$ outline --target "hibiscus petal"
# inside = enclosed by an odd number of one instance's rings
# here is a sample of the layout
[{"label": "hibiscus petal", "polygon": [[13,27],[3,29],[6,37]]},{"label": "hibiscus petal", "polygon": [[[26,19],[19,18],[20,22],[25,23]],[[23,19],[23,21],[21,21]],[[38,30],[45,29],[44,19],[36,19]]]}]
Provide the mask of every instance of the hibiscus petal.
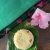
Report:
[{"label": "hibiscus petal", "polygon": [[39,19],[40,23],[44,23],[48,22],[48,18],[47,15],[42,13],[43,14],[39,14],[41,15],[41,19]]},{"label": "hibiscus petal", "polygon": [[45,29],[50,25],[48,23],[45,23],[42,25],[39,24],[39,26],[41,29]]},{"label": "hibiscus petal", "polygon": [[38,25],[40,26],[38,27],[45,29],[49,26],[48,21],[50,21],[50,13],[48,14],[44,11],[38,8],[37,8],[35,12],[32,16],[31,25],[37,26]]},{"label": "hibiscus petal", "polygon": [[37,8],[33,15],[32,14],[32,19],[38,17],[36,16],[40,16],[38,15],[42,13],[45,14],[46,12],[38,8]]},{"label": "hibiscus petal", "polygon": [[47,17],[48,17],[48,21],[50,21],[50,13],[46,13]]},{"label": "hibiscus petal", "polygon": [[37,17],[38,16],[40,12],[39,13],[40,9],[38,7],[34,13],[31,18],[33,19]]},{"label": "hibiscus petal", "polygon": [[44,29],[48,27],[49,23],[48,25],[48,18],[46,14],[41,14],[41,19],[39,21],[39,26],[40,28],[44,28]]},{"label": "hibiscus petal", "polygon": [[38,20],[36,19],[32,19],[31,21],[31,25],[37,26],[38,24]]}]

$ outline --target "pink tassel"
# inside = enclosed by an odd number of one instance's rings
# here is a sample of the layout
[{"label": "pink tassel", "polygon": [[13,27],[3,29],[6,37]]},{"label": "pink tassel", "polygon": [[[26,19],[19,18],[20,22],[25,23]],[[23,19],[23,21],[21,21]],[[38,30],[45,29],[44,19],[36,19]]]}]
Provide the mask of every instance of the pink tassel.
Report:
[{"label": "pink tassel", "polygon": [[22,20],[21,19],[17,19],[16,23],[17,22],[18,23],[22,23]]},{"label": "pink tassel", "polygon": [[46,0],[41,0],[41,2],[36,6],[41,7],[46,3]]}]

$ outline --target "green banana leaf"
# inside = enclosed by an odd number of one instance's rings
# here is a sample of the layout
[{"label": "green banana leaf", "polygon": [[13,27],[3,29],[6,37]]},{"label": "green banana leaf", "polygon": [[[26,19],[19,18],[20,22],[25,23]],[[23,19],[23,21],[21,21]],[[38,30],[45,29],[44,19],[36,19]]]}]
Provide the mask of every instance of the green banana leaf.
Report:
[{"label": "green banana leaf", "polygon": [[33,47],[31,47],[28,49],[26,50],[37,50],[38,46],[38,35],[39,35],[37,30],[35,30],[37,29],[32,26],[31,25],[27,26],[27,21],[26,21],[21,24],[17,26],[9,32],[8,36],[7,45],[7,49],[5,50],[19,50],[19,49],[15,47],[13,40],[14,35],[17,30],[22,29],[27,29],[31,31],[33,33],[34,37],[34,42],[32,46]]}]

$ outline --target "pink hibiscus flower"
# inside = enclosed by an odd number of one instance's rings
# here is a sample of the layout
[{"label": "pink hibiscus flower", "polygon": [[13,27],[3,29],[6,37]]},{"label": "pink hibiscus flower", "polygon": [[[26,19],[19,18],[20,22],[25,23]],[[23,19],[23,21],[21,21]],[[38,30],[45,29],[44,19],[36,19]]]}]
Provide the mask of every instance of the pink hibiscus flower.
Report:
[{"label": "pink hibiscus flower", "polygon": [[50,21],[50,13],[46,13],[46,12],[38,8],[37,8],[35,12],[32,16],[31,25],[37,26],[38,24],[40,28],[45,29],[49,26],[48,22]]}]

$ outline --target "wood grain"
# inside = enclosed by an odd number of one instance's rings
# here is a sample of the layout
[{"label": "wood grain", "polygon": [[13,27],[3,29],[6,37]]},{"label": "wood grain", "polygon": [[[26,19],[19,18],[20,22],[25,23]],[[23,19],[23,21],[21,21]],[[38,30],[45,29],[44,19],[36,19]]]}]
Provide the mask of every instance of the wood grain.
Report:
[{"label": "wood grain", "polygon": [[[47,29],[44,30],[39,28],[38,26],[37,29],[39,31],[39,47],[38,50],[43,50],[43,48],[46,48],[49,45],[50,46],[50,44],[46,45],[47,43],[50,43],[50,25],[49,26]],[[48,13],[50,13],[50,3],[47,3],[43,8],[44,11],[48,12]],[[46,45],[46,47],[45,46]],[[49,23],[50,24],[50,23]],[[46,49],[45,50],[46,50]]]}]

